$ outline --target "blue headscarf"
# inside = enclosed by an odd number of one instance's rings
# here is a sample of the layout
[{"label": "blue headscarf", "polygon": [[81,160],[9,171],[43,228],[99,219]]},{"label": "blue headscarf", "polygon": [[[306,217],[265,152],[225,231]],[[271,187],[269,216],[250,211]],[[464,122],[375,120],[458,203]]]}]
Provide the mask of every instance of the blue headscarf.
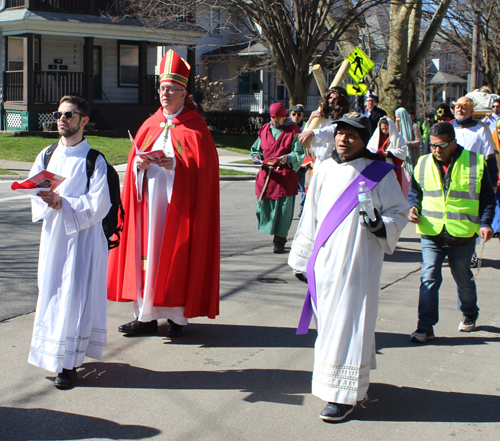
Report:
[{"label": "blue headscarf", "polygon": [[394,112],[399,117],[400,123],[400,130],[402,135],[406,142],[414,140],[413,131],[413,123],[408,113],[405,108],[401,107]]}]

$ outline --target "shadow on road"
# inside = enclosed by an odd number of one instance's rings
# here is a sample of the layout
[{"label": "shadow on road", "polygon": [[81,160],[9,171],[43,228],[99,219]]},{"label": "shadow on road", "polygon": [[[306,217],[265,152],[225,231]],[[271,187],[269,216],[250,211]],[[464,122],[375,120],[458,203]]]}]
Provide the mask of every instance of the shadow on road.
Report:
[{"label": "shadow on road", "polygon": [[381,383],[371,383],[368,392],[368,399],[363,402],[365,409],[361,409],[353,414],[354,418],[367,421],[438,422],[483,423],[481,422],[493,423],[500,422],[500,396],[430,390],[408,387],[398,387],[393,385]]},{"label": "shadow on road", "polygon": [[[122,363],[104,363],[85,363],[79,371],[76,387],[123,388],[144,389],[187,390],[238,390],[247,395],[243,400],[247,402],[269,402],[294,405],[302,405],[305,394],[309,394],[311,390],[311,372],[305,371],[274,369],[243,369],[212,371],[155,371]],[[207,360],[207,365],[211,363],[211,360]]]},{"label": "shadow on road", "polygon": [[422,263],[422,254],[420,249],[417,250],[400,246],[398,245],[395,251],[392,255],[384,254],[384,261],[388,262],[411,263],[413,262],[418,263]]},{"label": "shadow on road", "polygon": [[0,407],[0,415],[2,439],[10,441],[43,440],[80,440],[97,439],[132,440],[149,439],[162,432],[152,427],[134,425],[123,425],[112,421],[94,417],[58,411],[36,408],[25,409],[10,407]]},{"label": "shadow on road", "polygon": [[[477,326],[477,331],[470,333],[457,333],[457,337],[441,337],[437,334],[435,339],[429,341],[424,344],[414,343],[410,341],[410,334],[405,334],[376,332],[376,341],[377,353],[384,348],[395,348],[431,346],[457,346],[480,345],[494,342],[496,343],[500,342],[500,328],[492,326]],[[485,336],[476,334],[480,331],[494,334],[491,336]]]},{"label": "shadow on road", "polygon": [[313,348],[317,334],[315,329],[310,329],[308,334],[302,335],[296,335],[296,328],[235,325],[213,324],[189,324],[186,328],[186,334],[182,337],[171,340],[165,337],[168,329],[168,324],[160,324],[158,334],[143,336],[131,336],[125,335],[125,338],[135,339],[138,338],[165,338],[165,345],[170,344],[195,345],[201,347],[234,348],[246,348],[250,347],[267,348]]}]

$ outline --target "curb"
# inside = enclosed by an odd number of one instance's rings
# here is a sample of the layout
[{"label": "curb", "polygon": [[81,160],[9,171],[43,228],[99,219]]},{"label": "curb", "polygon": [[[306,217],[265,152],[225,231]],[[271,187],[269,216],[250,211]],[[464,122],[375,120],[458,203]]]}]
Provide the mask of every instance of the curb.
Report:
[{"label": "curb", "polygon": [[20,175],[0,175],[0,180],[20,180],[22,179]]},{"label": "curb", "polygon": [[220,176],[220,181],[253,181],[255,180],[255,176],[245,175],[228,175],[226,176]]}]

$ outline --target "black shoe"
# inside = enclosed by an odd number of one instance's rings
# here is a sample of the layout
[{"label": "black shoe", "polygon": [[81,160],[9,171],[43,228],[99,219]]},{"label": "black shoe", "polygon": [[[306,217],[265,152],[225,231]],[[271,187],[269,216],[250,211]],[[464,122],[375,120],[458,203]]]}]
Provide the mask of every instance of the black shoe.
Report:
[{"label": "black shoe", "polygon": [[59,389],[66,389],[71,388],[74,384],[76,379],[77,373],[76,367],[71,370],[65,369],[64,370],[64,367],[62,372],[58,374],[54,382],[55,386]]},{"label": "black shoe", "polygon": [[328,422],[336,422],[341,421],[346,418],[349,414],[353,412],[354,405],[339,404],[329,402],[320,415],[321,419]]},{"label": "black shoe", "polygon": [[471,332],[475,330],[476,328],[476,322],[478,317],[478,313],[469,316],[465,315],[463,315],[462,319],[459,325],[458,330],[462,332]]},{"label": "black shoe", "polygon": [[427,341],[435,338],[433,331],[424,330],[419,328],[411,334],[410,338],[412,342],[417,343],[424,343]]},{"label": "black shoe", "polygon": [[121,325],[118,329],[119,332],[134,335],[144,334],[157,333],[158,331],[158,326],[157,319],[149,322],[141,322],[136,319],[134,321]]},{"label": "black shoe", "polygon": [[278,254],[282,254],[285,253],[285,246],[283,243],[279,242],[275,242],[273,252]]},{"label": "black shoe", "polygon": [[182,336],[185,332],[185,326],[176,324],[176,323],[169,319],[168,318],[168,322],[170,326],[167,332],[167,336],[173,338]]}]

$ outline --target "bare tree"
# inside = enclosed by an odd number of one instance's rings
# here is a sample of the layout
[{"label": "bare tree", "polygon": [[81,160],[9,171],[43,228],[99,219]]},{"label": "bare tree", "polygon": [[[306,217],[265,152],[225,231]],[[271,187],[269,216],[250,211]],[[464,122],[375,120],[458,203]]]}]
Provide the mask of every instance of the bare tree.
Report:
[{"label": "bare tree", "polygon": [[151,27],[159,26],[182,14],[176,9],[180,6],[185,7],[188,12],[201,8],[224,7],[236,18],[233,31],[240,32],[241,40],[254,41],[259,42],[269,49],[272,63],[279,72],[288,90],[291,104],[306,102],[308,88],[313,78],[310,69],[312,63],[324,63],[332,53],[339,39],[360,17],[381,0],[374,0],[190,0],[186,2],[172,2],[157,0],[143,0],[135,1],[127,0],[126,10],[138,17],[147,25]]},{"label": "bare tree", "polygon": [[[416,108],[416,84],[418,72],[424,62],[433,41],[450,6],[452,0],[437,0],[424,2],[423,0],[391,0],[389,10],[389,28],[387,57],[385,67],[381,67],[376,75],[371,77],[372,87],[378,90],[380,97],[380,105],[391,115],[399,107]],[[344,41],[342,46],[344,52],[349,52],[354,44],[349,41]]]},{"label": "bare tree", "polygon": [[479,12],[480,28],[479,26],[481,47],[479,68],[484,77],[485,82],[491,91],[500,94],[500,41],[499,37],[500,33],[500,17],[497,10],[500,6],[500,0],[490,0],[486,1],[470,0],[453,0],[452,6],[449,10],[442,28],[439,33],[440,37],[447,41],[461,52],[463,58],[470,64],[472,60],[472,51],[471,51],[474,22],[474,12]]}]

